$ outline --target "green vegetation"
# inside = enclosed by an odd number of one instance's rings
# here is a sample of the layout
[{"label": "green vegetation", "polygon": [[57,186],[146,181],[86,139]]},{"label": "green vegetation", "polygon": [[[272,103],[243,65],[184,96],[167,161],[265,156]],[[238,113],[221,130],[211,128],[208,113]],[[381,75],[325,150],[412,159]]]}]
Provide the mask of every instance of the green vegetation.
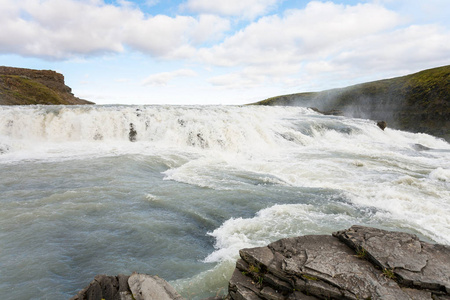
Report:
[{"label": "green vegetation", "polygon": [[362,259],[366,258],[367,254],[366,250],[362,247],[361,247],[356,251],[356,255],[357,257]]},{"label": "green vegetation", "polygon": [[75,97],[71,92],[71,88],[65,85],[63,75],[51,70],[38,70],[0,66],[0,105],[30,105],[34,104],[57,105],[94,104],[94,103]]},{"label": "green vegetation", "polygon": [[302,277],[307,280],[313,281],[317,281],[319,279],[316,277],[305,274],[301,274],[301,278]]},{"label": "green vegetation", "polygon": [[260,273],[260,270],[257,266],[251,265],[249,267],[249,272],[254,273]]},{"label": "green vegetation", "polygon": [[391,269],[384,268],[383,271],[383,275],[387,278],[391,279],[395,279],[396,278],[395,275],[394,271]]},{"label": "green vegetation", "polygon": [[271,105],[315,107],[322,111],[341,111],[344,116],[386,121],[389,127],[416,132],[423,132],[442,137],[450,141],[450,65],[427,70],[410,75],[360,84],[344,88],[311,93],[301,93],[274,97],[255,103],[257,105]]},{"label": "green vegetation", "polygon": [[0,97],[3,99],[2,103],[11,105],[20,104],[70,104],[65,100],[53,90],[42,84],[36,81],[26,77],[17,75],[0,75]]},{"label": "green vegetation", "polygon": [[255,280],[255,284],[258,286],[262,286],[264,279],[264,273],[259,267],[252,264],[250,264],[248,268],[248,271],[250,271],[245,273],[248,274]]}]

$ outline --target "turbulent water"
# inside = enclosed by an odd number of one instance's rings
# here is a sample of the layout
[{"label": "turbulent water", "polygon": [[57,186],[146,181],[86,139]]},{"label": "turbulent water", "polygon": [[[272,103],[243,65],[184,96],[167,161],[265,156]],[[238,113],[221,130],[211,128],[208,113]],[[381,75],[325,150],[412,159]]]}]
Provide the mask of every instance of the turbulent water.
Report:
[{"label": "turbulent water", "polygon": [[321,115],[304,108],[280,107],[211,107],[156,106],[0,107],[0,293],[3,299],[68,299],[89,283],[96,274],[129,274],[134,271],[158,275],[166,279],[186,298],[198,299],[224,293],[240,248],[259,246],[284,237],[308,234],[325,234],[357,224],[410,232],[428,241],[450,244],[450,144],[429,135],[409,133],[391,129],[380,130],[373,121]]}]

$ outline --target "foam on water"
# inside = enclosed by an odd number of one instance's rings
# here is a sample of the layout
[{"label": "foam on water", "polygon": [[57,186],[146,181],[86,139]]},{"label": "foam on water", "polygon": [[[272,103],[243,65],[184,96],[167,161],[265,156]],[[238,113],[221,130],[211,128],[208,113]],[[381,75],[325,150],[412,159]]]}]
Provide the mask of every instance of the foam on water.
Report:
[{"label": "foam on water", "polygon": [[[19,266],[9,261],[12,254],[25,248],[28,255],[44,255],[48,263],[55,261],[53,268],[68,271],[75,261],[93,272],[128,271],[123,265],[142,265],[161,274],[166,268],[169,278],[186,297],[205,297],[225,286],[240,248],[260,246],[287,236],[327,233],[357,224],[411,232],[427,240],[450,244],[450,145],[443,140],[424,134],[415,134],[392,129],[380,130],[373,121],[321,115],[305,108],[267,107],[100,106],[0,107],[0,160],[2,197],[1,224],[5,230],[1,235],[4,253],[1,259],[9,271]],[[67,249],[61,255],[58,250],[42,248],[46,254],[29,249],[28,241],[42,233],[60,247],[79,247],[87,242],[80,258]],[[109,263],[105,266],[90,262],[90,258],[97,256],[101,242],[114,244],[116,248],[129,253],[130,258],[124,258],[121,252],[108,252]],[[51,290],[50,285],[61,285],[64,292],[49,297],[54,299],[80,288],[74,279],[55,279],[50,275],[44,279],[47,291]],[[59,230],[64,219],[73,232],[63,233],[55,240],[50,232]],[[178,245],[185,245],[192,256],[181,262],[185,249]],[[24,258],[33,270],[43,267]],[[139,245],[154,250],[150,258]],[[159,260],[165,255],[170,255],[166,263]],[[20,270],[27,271],[27,265],[20,264]],[[177,267],[169,268],[169,261]],[[21,234],[19,241],[12,239]],[[99,227],[107,231],[92,230]]]}]

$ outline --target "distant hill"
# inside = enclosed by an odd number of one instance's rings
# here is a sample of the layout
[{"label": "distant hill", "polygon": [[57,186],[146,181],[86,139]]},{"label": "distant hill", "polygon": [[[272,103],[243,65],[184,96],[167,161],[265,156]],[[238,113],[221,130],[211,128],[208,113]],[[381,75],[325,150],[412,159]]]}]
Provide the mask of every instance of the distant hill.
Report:
[{"label": "distant hill", "polygon": [[64,78],[62,74],[49,70],[38,70],[0,66],[0,105],[29,105],[33,104],[54,105],[61,105],[95,104],[95,103],[75,97],[71,90],[71,88],[65,85]]},{"label": "distant hill", "polygon": [[323,112],[329,112],[333,114],[341,114],[349,117],[364,118],[387,122],[389,127],[415,132],[422,132],[445,138],[450,142],[450,66],[443,66],[400,77],[365,83],[344,88],[328,90],[320,92],[301,93],[281,96],[271,98],[252,104],[263,105],[298,106],[313,107]]}]

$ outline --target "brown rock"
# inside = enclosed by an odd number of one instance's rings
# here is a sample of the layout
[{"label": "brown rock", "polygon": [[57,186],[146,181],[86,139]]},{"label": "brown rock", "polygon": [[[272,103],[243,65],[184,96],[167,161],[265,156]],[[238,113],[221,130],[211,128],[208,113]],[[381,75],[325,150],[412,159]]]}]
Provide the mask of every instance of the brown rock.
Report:
[{"label": "brown rock", "polygon": [[0,105],[18,105],[41,104],[50,104],[57,105],[61,104],[68,105],[95,104],[91,102],[75,97],[70,88],[65,84],[63,75],[54,71],[48,70],[38,70],[0,66]]},{"label": "brown rock", "polygon": [[384,130],[387,126],[387,123],[384,121],[379,121],[378,123],[377,121],[377,125],[380,129]]}]

